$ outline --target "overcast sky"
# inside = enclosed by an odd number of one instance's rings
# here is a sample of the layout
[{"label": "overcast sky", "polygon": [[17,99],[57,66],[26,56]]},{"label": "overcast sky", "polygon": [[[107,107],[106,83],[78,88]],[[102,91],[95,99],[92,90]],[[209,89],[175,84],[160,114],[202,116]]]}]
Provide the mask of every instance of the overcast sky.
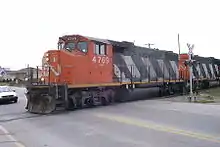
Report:
[{"label": "overcast sky", "polygon": [[177,35],[179,32],[182,52],[188,52],[186,42],[195,44],[194,53],[203,56],[212,56],[220,59],[220,46],[219,42],[220,26],[219,17],[220,11],[219,7],[220,5],[217,0],[119,0],[34,0],[2,0],[0,3],[0,52],[0,66],[8,67],[14,69],[24,68],[28,63],[32,66],[41,65],[41,60],[44,52],[50,49],[56,49],[57,45],[58,37],[67,34],[79,34],[88,36],[123,41],[121,40],[131,41],[135,40],[137,45],[143,45],[147,43],[155,43],[154,47],[164,50],[169,50],[178,52]]}]

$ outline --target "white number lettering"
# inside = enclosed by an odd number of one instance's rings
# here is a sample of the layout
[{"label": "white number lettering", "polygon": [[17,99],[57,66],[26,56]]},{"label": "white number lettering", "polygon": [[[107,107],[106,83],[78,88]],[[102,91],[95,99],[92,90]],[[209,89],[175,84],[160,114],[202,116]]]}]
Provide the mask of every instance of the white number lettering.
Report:
[{"label": "white number lettering", "polygon": [[95,56],[92,58],[92,62],[100,64],[109,64],[109,58],[107,57]]},{"label": "white number lettering", "polygon": [[103,57],[102,60],[102,64],[105,64],[105,57]]},{"label": "white number lettering", "polygon": [[95,64],[96,62],[96,56],[94,56],[92,60]]},{"label": "white number lettering", "polygon": [[102,57],[98,56],[98,63],[102,63],[101,62]]},{"label": "white number lettering", "polygon": [[110,63],[109,62],[109,58],[107,56],[106,58],[106,64]]}]

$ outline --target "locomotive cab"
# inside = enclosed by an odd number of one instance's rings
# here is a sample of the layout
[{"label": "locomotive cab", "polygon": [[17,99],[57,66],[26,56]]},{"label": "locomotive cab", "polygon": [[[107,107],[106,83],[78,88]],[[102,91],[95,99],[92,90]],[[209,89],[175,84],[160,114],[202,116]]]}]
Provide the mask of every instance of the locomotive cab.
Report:
[{"label": "locomotive cab", "polygon": [[58,46],[58,50],[50,50],[44,55],[43,60],[43,65],[44,71],[43,78],[46,83],[56,83],[61,84],[65,83],[71,85],[83,84],[104,83],[112,82],[112,49],[111,45],[108,41],[76,35],[70,35],[64,36],[59,38]]}]

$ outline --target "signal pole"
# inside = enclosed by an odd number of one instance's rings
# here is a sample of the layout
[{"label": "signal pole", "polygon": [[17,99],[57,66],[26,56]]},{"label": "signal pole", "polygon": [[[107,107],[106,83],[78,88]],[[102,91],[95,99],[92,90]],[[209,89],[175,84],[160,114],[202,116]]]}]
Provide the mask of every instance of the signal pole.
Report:
[{"label": "signal pole", "polygon": [[180,59],[180,38],[178,33],[178,45],[179,53],[178,51],[179,57],[179,61]]},{"label": "signal pole", "polygon": [[193,94],[193,90],[192,92],[193,86],[193,81],[192,83],[193,77],[193,71],[192,67],[193,69],[193,64],[194,60],[192,60],[193,53],[192,49],[193,51],[194,45],[189,45],[191,44],[187,43],[188,49],[189,47],[189,53],[188,51],[189,58],[188,62],[190,75],[190,98],[192,98]]}]

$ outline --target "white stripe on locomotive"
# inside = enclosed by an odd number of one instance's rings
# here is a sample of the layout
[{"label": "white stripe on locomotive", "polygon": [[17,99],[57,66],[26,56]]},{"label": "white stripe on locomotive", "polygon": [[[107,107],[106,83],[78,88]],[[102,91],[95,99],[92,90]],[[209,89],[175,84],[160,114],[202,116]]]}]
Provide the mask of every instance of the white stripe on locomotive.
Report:
[{"label": "white stripe on locomotive", "polygon": [[214,65],[217,73],[218,75],[219,73],[218,65],[216,64]]},{"label": "white stripe on locomotive", "polygon": [[202,65],[205,72],[207,78],[210,78],[206,65],[206,64],[203,63]]},{"label": "white stripe on locomotive", "polygon": [[167,68],[166,65],[163,60],[159,59],[157,61],[162,72],[163,75],[164,73],[164,77],[165,79],[169,78],[169,73]]},{"label": "white stripe on locomotive", "polygon": [[196,69],[198,73],[198,78],[203,78],[203,74],[202,76],[200,66],[198,63],[196,66]]},{"label": "white stripe on locomotive", "polygon": [[140,73],[135,64],[132,58],[130,57],[132,56],[127,56],[121,55],[121,56],[124,60],[127,66],[127,67],[132,75],[132,77],[136,78],[140,78],[141,77]]},{"label": "white stripe on locomotive", "polygon": [[113,64],[114,68],[114,73],[117,77],[119,80],[119,81],[124,82],[129,82],[130,80],[129,79],[125,77],[125,73],[120,71],[119,67],[115,64]]},{"label": "white stripe on locomotive", "polygon": [[144,64],[145,65],[149,75],[149,69],[150,71],[150,78],[156,78],[157,75],[154,69],[152,64],[149,59],[150,58],[145,58],[143,57],[141,58]]},{"label": "white stripe on locomotive", "polygon": [[172,61],[169,61],[176,75],[176,79],[179,79],[179,72],[178,67],[176,63],[177,62],[170,60]]},{"label": "white stripe on locomotive", "polygon": [[211,71],[212,77],[212,79],[215,79],[216,78],[214,72],[212,64],[209,64],[209,67]]}]

